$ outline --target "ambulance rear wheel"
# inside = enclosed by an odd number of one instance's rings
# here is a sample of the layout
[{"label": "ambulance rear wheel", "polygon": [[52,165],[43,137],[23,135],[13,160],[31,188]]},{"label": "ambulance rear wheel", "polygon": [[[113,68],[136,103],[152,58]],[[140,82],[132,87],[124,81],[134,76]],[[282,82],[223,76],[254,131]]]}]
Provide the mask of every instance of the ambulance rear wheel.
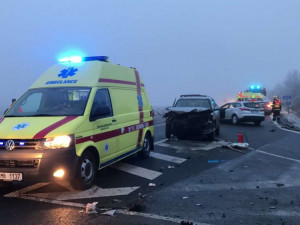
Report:
[{"label": "ambulance rear wheel", "polygon": [[142,150],[138,152],[138,156],[141,158],[148,158],[150,154],[150,150],[151,136],[150,137],[149,133],[147,133],[144,140],[142,148]]},{"label": "ambulance rear wheel", "polygon": [[90,152],[86,151],[88,152],[84,152],[82,156],[81,156],[77,165],[75,179],[71,180],[70,182],[72,186],[76,189],[81,190],[85,190],[93,186],[96,175],[97,168],[95,155]]}]

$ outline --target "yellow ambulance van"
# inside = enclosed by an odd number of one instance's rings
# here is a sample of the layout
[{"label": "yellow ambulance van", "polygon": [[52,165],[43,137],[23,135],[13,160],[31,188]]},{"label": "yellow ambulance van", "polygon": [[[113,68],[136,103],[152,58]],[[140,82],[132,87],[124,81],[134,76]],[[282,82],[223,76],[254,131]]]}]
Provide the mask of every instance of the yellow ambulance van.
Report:
[{"label": "yellow ambulance van", "polygon": [[40,77],[13,105],[0,120],[0,182],[10,182],[31,180],[38,181],[46,181],[58,179],[69,180],[73,187],[77,189],[87,189],[93,185],[97,171],[126,157],[136,153],[143,158],[147,158],[154,145],[153,112],[142,80],[137,70],[110,63],[106,56],[84,57],[74,56],[60,59],[58,64],[53,66]]}]

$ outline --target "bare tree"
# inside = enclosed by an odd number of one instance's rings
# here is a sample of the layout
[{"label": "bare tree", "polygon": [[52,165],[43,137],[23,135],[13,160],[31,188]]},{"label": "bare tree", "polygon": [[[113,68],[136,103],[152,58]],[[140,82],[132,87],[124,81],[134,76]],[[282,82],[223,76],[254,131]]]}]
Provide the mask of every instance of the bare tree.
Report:
[{"label": "bare tree", "polygon": [[[300,116],[300,73],[297,69],[292,71],[288,72],[287,76],[282,84],[277,84],[274,89],[272,89],[269,93],[270,98],[275,95],[279,96],[282,99],[283,96],[287,96],[288,95],[292,97],[292,104],[290,107],[294,112]],[[284,107],[284,101],[282,101]]]}]

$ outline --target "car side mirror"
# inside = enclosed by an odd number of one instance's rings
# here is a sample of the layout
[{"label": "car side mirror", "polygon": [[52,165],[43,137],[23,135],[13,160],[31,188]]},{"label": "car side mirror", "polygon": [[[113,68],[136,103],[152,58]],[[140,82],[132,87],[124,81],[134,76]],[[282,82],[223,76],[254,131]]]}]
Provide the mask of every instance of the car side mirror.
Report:
[{"label": "car side mirror", "polygon": [[111,116],[111,112],[110,107],[106,106],[98,106],[93,110],[92,110],[90,118],[91,121],[94,121],[98,119],[106,117]]},{"label": "car side mirror", "polygon": [[213,109],[215,110],[221,110],[221,107],[218,106]]}]

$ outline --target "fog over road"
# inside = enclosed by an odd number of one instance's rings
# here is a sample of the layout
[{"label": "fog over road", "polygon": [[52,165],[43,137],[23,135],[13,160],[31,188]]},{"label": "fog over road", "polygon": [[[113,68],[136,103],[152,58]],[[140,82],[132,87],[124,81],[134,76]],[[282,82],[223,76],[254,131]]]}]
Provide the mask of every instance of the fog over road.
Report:
[{"label": "fog over road", "polygon": [[[97,178],[95,187],[90,190],[81,192],[70,190],[68,185],[64,183],[56,184],[52,183],[46,184],[20,183],[14,186],[12,190],[7,187],[1,187],[0,208],[1,221],[6,224],[87,224],[176,224],[183,220],[187,220],[205,224],[299,224],[300,218],[299,210],[300,202],[299,187],[300,182],[297,175],[300,168],[300,154],[298,145],[299,134],[279,129],[267,118],[260,127],[247,124],[236,126],[229,124],[222,124],[221,133],[216,143],[211,143],[203,140],[193,141],[175,141],[167,142],[164,138],[164,121],[160,119],[155,121],[155,150],[147,160],[141,160],[134,155],[113,166],[100,171]],[[239,130],[247,135],[251,149],[246,150],[245,154],[221,147],[217,144],[222,140],[236,141]],[[85,204],[98,201],[98,214],[89,215],[85,213]],[[123,209],[116,212],[113,217],[100,214],[110,209]],[[148,186],[151,182],[156,186]]]}]

